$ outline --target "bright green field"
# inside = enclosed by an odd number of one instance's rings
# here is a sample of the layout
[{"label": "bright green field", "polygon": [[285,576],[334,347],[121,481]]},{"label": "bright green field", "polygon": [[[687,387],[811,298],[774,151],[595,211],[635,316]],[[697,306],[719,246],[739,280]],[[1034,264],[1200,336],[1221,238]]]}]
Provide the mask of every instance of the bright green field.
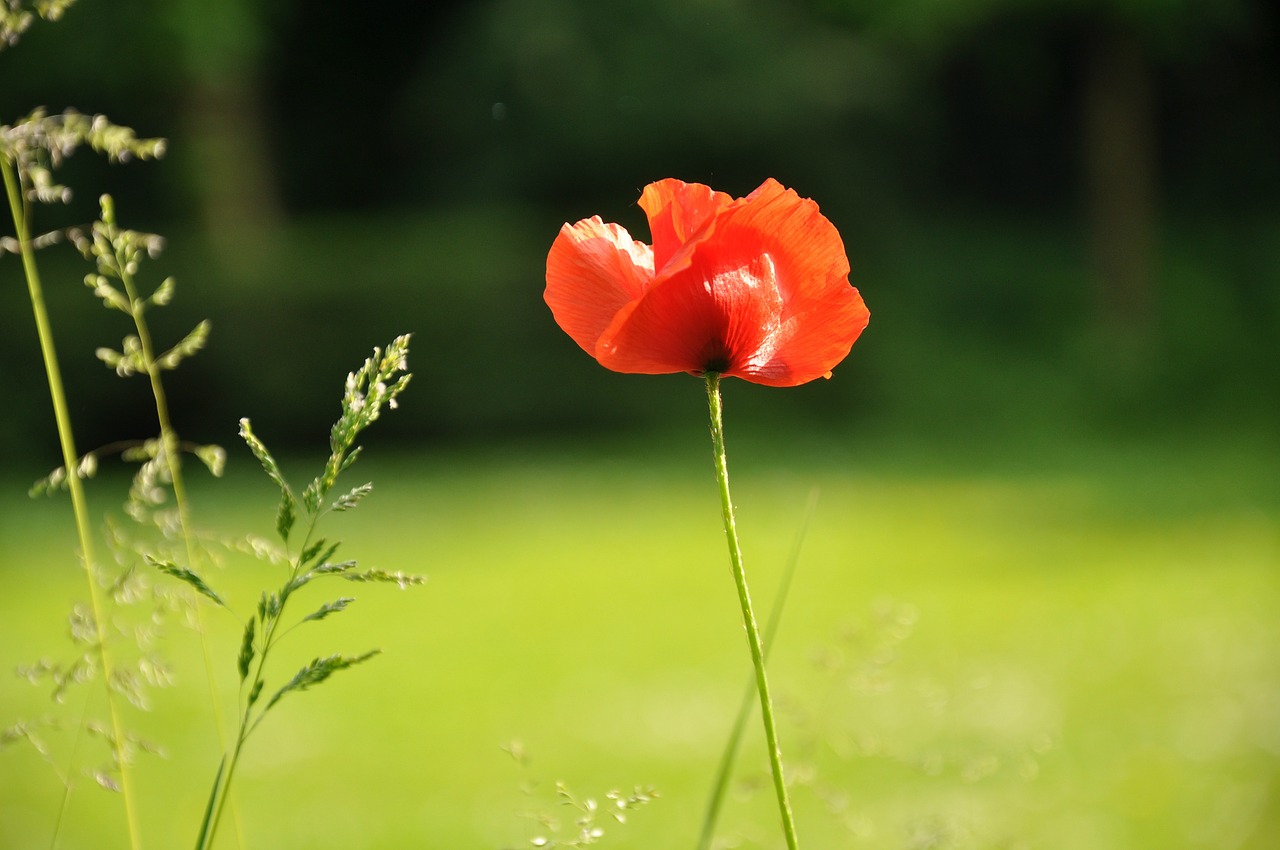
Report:
[{"label": "bright green field", "polygon": [[[810,848],[1258,848],[1280,842],[1280,464],[1274,443],[1177,440],[1136,448],[1060,447],[1007,458],[911,450],[888,440],[735,437],[730,419],[730,463],[748,567],[759,607],[767,609],[814,487],[820,495],[771,665],[803,846]],[[618,447],[560,446],[379,456],[375,438],[354,477],[375,479],[375,495],[328,528],[362,564],[428,574],[423,588],[322,584],[303,600],[311,608],[339,594],[359,598],[347,612],[297,631],[283,647],[276,683],[312,656],[382,647],[384,655],[280,704],[251,743],[236,783],[241,828],[249,848],[517,848],[544,831],[522,813],[556,812],[551,786],[561,779],[583,796],[650,783],[663,795],[621,827],[607,826],[604,847],[692,848],[711,775],[748,672],[703,429]],[[153,692],[153,710],[128,722],[167,751],[137,764],[144,847],[189,847],[217,759],[206,678],[195,633],[173,623],[157,648],[173,664],[176,686]],[[0,668],[65,652],[65,612],[85,591],[75,564],[66,502],[25,500],[25,482],[8,478],[0,496]],[[54,770],[22,741],[0,752],[0,848],[48,847],[62,790]],[[271,486],[239,453],[230,479],[196,487],[196,510],[205,528],[270,534],[274,504]],[[755,725],[722,833],[740,847],[780,847]],[[120,801],[78,774],[58,847],[125,848]],[[82,689],[57,713],[43,690],[11,676],[0,677],[0,725],[53,713],[74,727],[88,692],[99,715],[100,688]],[[275,576],[255,561],[233,559],[209,577],[246,611]],[[240,624],[209,608],[210,643],[224,699],[233,691]],[[100,481],[90,489],[98,511],[115,505],[119,482]],[[532,759],[523,771],[501,748],[518,738]],[[48,734],[61,770],[72,736]],[[98,760],[102,743],[89,740],[80,749]]]}]

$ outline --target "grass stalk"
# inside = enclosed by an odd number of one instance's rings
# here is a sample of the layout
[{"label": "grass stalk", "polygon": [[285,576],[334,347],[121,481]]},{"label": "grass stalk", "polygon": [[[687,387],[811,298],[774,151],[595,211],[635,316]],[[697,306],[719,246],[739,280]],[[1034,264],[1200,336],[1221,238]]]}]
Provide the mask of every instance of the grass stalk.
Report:
[{"label": "grass stalk", "polygon": [[[405,370],[409,336],[403,334],[384,350],[377,348],[361,369],[348,375],[344,388],[343,413],[330,432],[330,456],[321,474],[304,490],[301,504],[263,443],[253,433],[248,419],[242,419],[240,435],[282,493],[276,516],[276,530],[281,539],[290,564],[286,580],[278,591],[262,593],[256,613],[245,624],[237,665],[240,676],[240,698],[243,703],[234,745],[220,762],[196,841],[196,850],[210,850],[214,845],[244,744],[274,705],[286,694],[316,686],[333,674],[377,655],[377,649],[358,656],[333,655],[312,660],[264,702],[259,702],[265,683],[265,672],[272,648],[293,629],[280,629],[287,604],[293,593],[313,580],[325,576],[342,576],[349,580],[394,582],[402,587],[423,582],[419,577],[377,570],[354,572],[356,561],[330,561],[341,544],[314,538],[320,519],[330,511],[352,510],[372,486],[366,483],[328,504],[328,496],[339,475],[352,464],[361,450],[353,444],[359,433],[377,419],[384,405],[392,408],[411,377]],[[325,605],[298,622],[316,621],[344,609],[351,599],[344,597]],[[306,510],[305,533],[296,549],[290,541],[300,537],[293,534],[299,505]]]},{"label": "grass stalk", "polygon": [[[189,504],[182,469],[179,439],[173,425],[149,327],[145,317],[146,302],[138,296],[137,288],[126,257],[117,248],[116,263],[140,345],[154,402],[160,434],[161,449],[173,492],[180,530],[186,553],[188,569],[199,572],[199,547],[195,545]],[[196,629],[199,635],[219,747],[226,751],[226,737],[211,649],[208,642],[203,613],[203,606],[198,599],[194,606]],[[114,206],[108,195],[102,198],[104,221],[113,232],[116,227]],[[236,827],[237,846],[244,846],[235,806],[232,802],[231,815]]]},{"label": "grass stalk", "polygon": [[205,813],[197,839],[196,850],[207,850],[212,847],[229,797],[236,767],[245,741],[252,728],[249,723],[251,704],[246,704],[237,732],[236,743],[231,753],[229,761],[224,757],[218,768],[208,808]]},{"label": "grass stalk", "polygon": [[[210,799],[196,842],[196,850],[208,850],[212,848],[228,802],[236,769],[245,743],[265,713],[265,709],[254,719],[252,710],[265,683],[265,670],[271,648],[275,645],[278,630],[287,600],[287,595],[281,600],[279,610],[272,616],[262,635],[262,649],[257,655],[252,676],[247,689],[242,686],[245,703],[236,732],[235,745],[219,765]],[[285,584],[286,589],[295,582],[303,565],[303,552],[307,549],[320,518],[314,513],[310,518],[303,544],[295,561],[290,567],[289,579]],[[233,820],[235,804],[231,804]],[[240,826],[236,820],[237,833]]]},{"label": "grass stalk", "polygon": [[736,526],[728,478],[719,373],[709,372],[705,376],[708,399],[714,462],[731,565],[754,669],[756,690],[758,695],[775,793],[788,850],[799,850],[792,811],[785,782],[782,759],[774,717],[773,705],[768,686],[763,645],[751,603]]},{"label": "grass stalk", "polygon": [[107,645],[104,601],[94,573],[96,563],[85,495],[77,469],[78,457],[50,323],[30,238],[27,211],[19,176],[12,162],[0,156],[0,168],[19,246],[55,416],[55,421],[70,493],[94,622],[98,661],[101,668],[112,729],[112,749],[120,773],[121,789],[131,849],[136,850],[141,846],[131,774],[125,749],[125,737],[119,706],[111,684],[114,671]]},{"label": "grass stalk", "polygon": [[[129,302],[129,315],[137,332],[156,410],[156,420],[160,426],[160,451],[164,453],[165,468],[169,473],[169,483],[173,490],[173,501],[178,513],[178,528],[187,551],[187,568],[200,573],[200,548],[196,544],[191,525],[191,505],[187,498],[187,485],[183,478],[182,463],[177,431],[169,414],[169,405],[151,337],[151,330],[146,321],[146,301],[138,296],[137,286],[122,251],[116,250],[115,261],[120,271],[120,283]],[[218,691],[218,678],[214,674],[214,660],[205,628],[204,604],[195,603],[196,628],[205,665],[205,676],[209,682],[210,701],[220,749],[227,750],[227,739]],[[115,231],[115,208],[109,197],[102,198],[102,218],[111,230]],[[236,825],[237,846],[244,846],[243,837],[239,828],[239,819],[233,802],[232,818]]]}]

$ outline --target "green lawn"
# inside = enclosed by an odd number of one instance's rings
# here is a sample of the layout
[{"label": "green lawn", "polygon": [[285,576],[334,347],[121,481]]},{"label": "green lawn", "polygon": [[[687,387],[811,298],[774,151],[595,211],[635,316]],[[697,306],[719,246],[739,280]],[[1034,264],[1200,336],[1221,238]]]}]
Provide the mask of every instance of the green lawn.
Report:
[{"label": "green lawn", "polygon": [[[820,495],[770,669],[782,708],[781,742],[793,772],[800,839],[807,848],[1270,848],[1280,839],[1280,465],[1273,443],[1177,440],[1133,450],[1072,445],[1010,457],[909,449],[886,439],[736,436],[730,414],[730,463],[749,573],[758,605],[767,609],[814,488]],[[683,434],[636,443],[380,454],[375,435],[354,478],[373,477],[376,492],[357,512],[335,517],[329,529],[362,564],[425,573],[430,582],[412,590],[348,584],[308,588],[306,606],[343,594],[359,599],[347,612],[297,631],[282,648],[277,683],[312,656],[382,647],[381,657],[281,703],[251,743],[236,786],[246,848],[517,848],[544,831],[522,813],[553,812],[556,779],[585,796],[650,783],[663,795],[603,838],[613,848],[693,848],[709,779],[750,669],[727,565],[704,430],[695,422]],[[167,751],[137,764],[145,847],[189,847],[217,759],[206,678],[195,633],[174,623],[158,643],[177,680],[129,723]],[[65,652],[65,612],[83,593],[64,501],[26,501],[24,482],[6,478],[0,499],[0,668]],[[22,742],[0,752],[0,848],[47,847],[62,791],[55,772]],[[196,510],[205,528],[270,534],[275,509],[271,486],[239,451],[229,480],[196,486]],[[755,725],[721,832],[742,847],[780,847]],[[119,801],[78,774],[59,847],[125,848]],[[0,725],[52,713],[74,728],[88,692],[99,715],[100,688],[81,689],[56,713],[45,692],[9,675],[0,679]],[[233,559],[209,575],[246,612],[275,577],[257,561]],[[224,701],[233,690],[240,623],[208,608],[209,639]],[[120,482],[98,481],[90,488],[97,510],[113,506]],[[531,758],[523,769],[501,748],[518,739]],[[74,738],[50,733],[61,770]],[[80,750],[97,759],[102,744],[84,740]]]}]

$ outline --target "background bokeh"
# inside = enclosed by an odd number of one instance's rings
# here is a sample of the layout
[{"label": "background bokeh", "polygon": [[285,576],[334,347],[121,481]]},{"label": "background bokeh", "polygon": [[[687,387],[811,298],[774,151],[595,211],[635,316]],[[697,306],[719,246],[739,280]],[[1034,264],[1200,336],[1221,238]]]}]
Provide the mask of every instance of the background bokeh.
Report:
[{"label": "background bokeh", "polygon": [[[1264,0],[485,0],[357,5],[288,0],[80,0],[59,24],[37,23],[16,48],[0,52],[0,124],[40,106],[97,112],[171,144],[163,161],[112,166],[80,151],[60,173],[77,194],[69,206],[37,210],[36,230],[92,221],[99,192],[114,194],[121,223],[169,239],[142,279],[178,278],[175,303],[149,316],[160,345],[212,318],[210,347],[165,377],[179,433],[229,448],[227,480],[191,474],[196,517],[215,534],[272,533],[275,495],[235,436],[242,416],[302,481],[323,457],[343,375],[395,334],[413,332],[412,383],[399,410],[378,422],[360,467],[376,494],[332,531],[362,563],[430,574],[428,586],[403,594],[358,587],[359,603],[288,648],[280,676],[318,652],[384,646],[385,656],[274,714],[239,778],[247,847],[526,847],[537,832],[521,812],[556,808],[551,782],[562,778],[584,794],[653,781],[664,798],[608,839],[620,847],[692,845],[707,784],[748,669],[722,555],[699,383],[685,376],[621,376],[604,371],[556,327],[541,298],[545,255],[561,223],[598,214],[648,238],[637,199],[646,182],[674,175],[742,196],[770,175],[816,201],[841,232],[872,323],[832,379],[785,391],[726,384],[731,463],[754,589],[768,607],[812,492],[821,493],[773,664],[807,846],[1271,850],[1280,831],[1280,157],[1280,19]],[[84,591],[66,504],[25,498],[26,486],[60,461],[21,266],[0,255],[0,355],[9,394],[0,427],[0,670],[65,650],[65,611]],[[141,380],[121,381],[93,357],[129,330],[83,288],[84,260],[58,245],[39,257],[81,449],[154,434],[153,407]],[[176,681],[132,720],[170,753],[139,766],[147,847],[188,843],[217,756],[198,640],[176,625],[164,638]],[[0,753],[0,847],[49,846],[67,742],[48,762],[22,742]],[[749,848],[776,846],[756,741],[750,741],[722,834]],[[59,847],[125,846],[118,801],[78,779]],[[54,711],[45,689],[0,676],[0,725]],[[248,611],[266,580],[252,559],[232,557],[211,579]],[[210,618],[223,696],[231,700],[239,622]],[[110,462],[89,490],[95,513],[120,518],[126,473]],[[88,688],[60,714],[67,729],[101,708]],[[524,738],[533,760],[523,774],[499,747]]]},{"label": "background bokeh", "polygon": [[[287,1],[83,3],[59,25],[35,26],[19,49],[0,52],[0,112],[11,122],[37,105],[95,111],[172,143],[165,161],[114,168],[78,154],[65,174],[80,195],[68,209],[42,212],[38,226],[91,220],[99,191],[117,194],[123,223],[165,234],[172,247],[152,272],[178,276],[179,300],[167,317],[174,340],[197,318],[213,318],[212,346],[173,388],[185,433],[222,441],[247,414],[286,440],[329,410],[324,385],[369,347],[403,331],[415,331],[419,393],[431,396],[390,427],[410,440],[521,435],[661,423],[675,382],[614,380],[556,329],[540,299],[544,254],[560,223],[596,214],[647,234],[636,200],[645,182],[672,175],[743,195],[769,175],[817,200],[842,233],[873,324],[838,381],[796,391],[767,410],[916,431],[1013,436],[1047,428],[1108,433],[1131,427],[1259,427],[1277,416],[1280,160],[1280,79],[1275,12],[1261,1],[860,3],[854,0],[589,3],[555,0],[380,5],[376,13]],[[49,252],[50,291],[90,444],[137,432],[136,404],[90,355],[117,335],[78,288],[79,260]],[[11,286],[1,315],[3,355],[24,394],[41,392],[21,287]],[[36,401],[8,411],[4,436],[53,455],[46,413]]]}]

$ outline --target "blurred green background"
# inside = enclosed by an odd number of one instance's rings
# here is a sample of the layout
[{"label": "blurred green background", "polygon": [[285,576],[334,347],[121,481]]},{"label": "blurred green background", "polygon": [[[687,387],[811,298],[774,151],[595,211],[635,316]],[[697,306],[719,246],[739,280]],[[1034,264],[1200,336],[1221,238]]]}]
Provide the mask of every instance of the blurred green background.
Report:
[{"label": "blurred green background", "polygon": [[[429,585],[404,594],[360,588],[358,606],[299,644],[298,656],[383,645],[386,656],[283,708],[243,777],[247,847],[527,847],[519,811],[555,808],[546,791],[557,778],[586,793],[653,781],[665,796],[608,839],[632,848],[691,843],[724,729],[746,674],[714,503],[700,385],[684,376],[619,376],[602,370],[556,327],[541,299],[544,256],[561,223],[596,214],[648,237],[636,200],[647,181],[675,175],[742,196],[770,175],[819,203],[841,232],[872,323],[833,379],[782,392],[735,382],[726,387],[731,462],[756,592],[767,606],[813,487],[822,493],[775,662],[800,781],[801,837],[827,847],[1270,848],[1280,839],[1280,344],[1280,27],[1262,0],[955,0],[615,0],[490,0],[353,7],[282,0],[81,0],[58,25],[38,24],[0,59],[0,124],[40,106],[98,112],[171,144],[162,162],[111,167],[82,151],[61,171],[75,201],[38,211],[37,230],[92,220],[99,192],[113,193],[123,225],[163,233],[170,247],[143,275],[178,277],[177,301],[151,318],[162,343],[212,318],[211,346],[169,377],[179,432],[231,450],[230,480],[197,483],[197,516],[217,530],[271,532],[273,499],[234,435],[240,416],[292,464],[323,453],[343,375],[397,333],[414,332],[412,388],[368,438],[377,497],[335,530],[363,562],[431,574]],[[8,374],[0,521],[0,662],[7,668],[59,650],[64,612],[82,591],[65,504],[24,499],[25,486],[59,460],[20,264],[0,256],[0,353]],[[82,449],[155,432],[144,385],[115,378],[92,355],[127,332],[80,284],[85,264],[64,246],[39,256]],[[182,632],[171,640],[180,682],[136,721],[171,751],[142,770],[152,846],[186,842],[214,765],[198,647]],[[0,753],[0,847],[46,846],[59,789],[36,754],[18,746]],[[120,846],[118,804],[81,783],[64,846]],[[724,830],[752,847],[776,846],[767,797],[742,785]],[[0,681],[0,726],[50,709],[46,693],[8,677]],[[543,799],[520,795],[521,770],[498,748],[523,737]],[[252,605],[262,574],[233,563],[220,578]],[[90,489],[97,512],[117,512],[124,484],[110,474]],[[231,658],[239,628],[227,623],[215,646]]]},{"label": "blurred green background", "polygon": [[[588,3],[548,0],[384,5],[375,14],[292,2],[82,2],[62,23],[35,27],[18,48],[0,53],[0,112],[9,123],[38,105],[96,111],[172,144],[163,162],[114,168],[81,154],[65,170],[76,203],[41,215],[44,226],[92,220],[100,191],[116,194],[123,223],[166,235],[172,247],[152,272],[177,275],[180,297],[167,317],[173,339],[200,317],[214,320],[211,348],[173,388],[183,431],[198,440],[227,440],[245,414],[282,439],[298,439],[332,404],[323,388],[374,344],[413,330],[422,401],[388,427],[412,441],[553,433],[662,424],[687,388],[678,381],[622,380],[603,372],[556,329],[541,301],[543,259],[560,223],[598,214],[647,235],[636,200],[647,181],[673,175],[744,195],[770,175],[817,201],[843,234],[858,285],[875,318],[839,380],[779,396],[741,391],[759,414],[944,435],[1019,437],[1034,428],[1107,434],[1126,427],[1270,427],[1280,406],[1274,333],[1279,317],[1280,80],[1275,13],[1261,1],[859,3],[854,0]],[[79,262],[64,251],[43,257],[88,445],[135,434],[147,421],[91,354],[119,336],[78,288]],[[0,352],[33,397],[41,386],[21,287],[7,287]],[[53,452],[46,413],[34,399],[5,416],[3,437]]]}]

